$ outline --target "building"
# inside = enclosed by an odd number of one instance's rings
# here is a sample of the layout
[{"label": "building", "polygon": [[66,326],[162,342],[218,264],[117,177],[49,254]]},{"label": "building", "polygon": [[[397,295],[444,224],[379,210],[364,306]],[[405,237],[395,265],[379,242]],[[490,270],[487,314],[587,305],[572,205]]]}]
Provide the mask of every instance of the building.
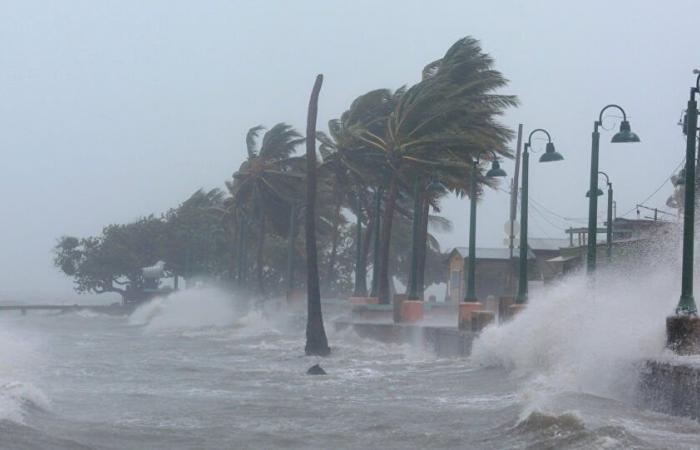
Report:
[{"label": "building", "polygon": [[[514,295],[518,280],[518,253],[517,248],[512,258],[508,248],[476,248],[475,282],[476,294],[479,299],[485,299],[489,296],[499,297],[504,296]],[[465,264],[468,260],[469,251],[468,247],[455,247],[448,256],[448,266],[447,301],[457,303],[463,300],[466,291]],[[528,251],[528,260],[531,270],[535,268],[536,258],[534,252]],[[530,279],[538,275],[529,270]]]}]

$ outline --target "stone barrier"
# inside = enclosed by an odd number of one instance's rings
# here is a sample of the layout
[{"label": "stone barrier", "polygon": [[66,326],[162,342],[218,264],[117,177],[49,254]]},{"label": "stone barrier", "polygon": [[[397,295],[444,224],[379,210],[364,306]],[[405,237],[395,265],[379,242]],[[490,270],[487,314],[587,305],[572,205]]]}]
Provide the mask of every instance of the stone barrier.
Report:
[{"label": "stone barrier", "polygon": [[681,358],[665,360],[648,360],[641,366],[641,374],[637,392],[637,398],[639,406],[663,413],[696,419],[700,419],[700,361],[696,358],[685,360]]},{"label": "stone barrier", "polygon": [[470,355],[472,343],[476,334],[469,331],[462,331],[452,327],[422,326],[405,324],[383,323],[355,322],[340,320],[335,320],[334,325],[336,330],[351,328],[361,337],[372,339],[387,343],[407,343],[419,346],[424,349],[432,352],[441,357],[463,357]]}]

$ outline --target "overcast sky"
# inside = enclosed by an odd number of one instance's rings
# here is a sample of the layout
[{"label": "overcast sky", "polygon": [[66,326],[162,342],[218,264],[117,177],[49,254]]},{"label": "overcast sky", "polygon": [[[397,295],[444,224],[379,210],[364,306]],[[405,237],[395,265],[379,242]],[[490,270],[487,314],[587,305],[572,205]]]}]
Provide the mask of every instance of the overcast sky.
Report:
[{"label": "overcast sky", "polygon": [[[246,129],[286,121],[303,130],[309,93],[317,72],[326,75],[320,101],[319,126],[340,114],[356,96],[372,89],[416,83],[425,64],[442,56],[451,44],[467,34],[476,37],[511,83],[505,92],[518,95],[523,104],[502,118],[512,128],[523,122],[526,132],[538,127],[547,127],[565,161],[554,164],[531,164],[531,198],[548,210],[531,211],[531,237],[564,237],[563,228],[580,225],[587,214],[586,193],[592,125],[602,107],[611,102],[623,105],[642,144],[610,145],[613,131],[603,131],[600,168],[608,172],[615,186],[619,215],[631,210],[664,182],[683,159],[684,142],[678,122],[698,65],[696,2],[690,1],[647,2],[633,1],[357,1],[59,1],[0,1],[0,185],[4,203],[0,231],[0,293],[54,293],[57,299],[71,297],[72,283],[51,266],[51,249],[60,235],[96,235],[107,223],[128,221],[175,206],[198,188],[221,187],[244,158]],[[508,211],[508,195],[494,190],[479,204],[478,245],[502,247]],[[440,236],[444,248],[467,243],[468,199],[444,201],[444,214],[454,222],[454,233]],[[645,204],[662,207],[673,188],[667,183]],[[604,127],[616,126],[620,119],[614,111]],[[542,150],[544,141],[536,140],[533,149]],[[503,165],[512,174],[512,161]]]}]

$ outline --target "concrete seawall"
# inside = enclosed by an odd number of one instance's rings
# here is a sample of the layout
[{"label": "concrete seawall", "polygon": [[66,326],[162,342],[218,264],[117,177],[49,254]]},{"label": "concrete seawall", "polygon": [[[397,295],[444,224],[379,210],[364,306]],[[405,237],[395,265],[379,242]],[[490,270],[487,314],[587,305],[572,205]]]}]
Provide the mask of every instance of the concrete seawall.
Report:
[{"label": "concrete seawall", "polygon": [[693,357],[679,357],[671,359],[648,360],[643,364],[638,394],[639,406],[663,413],[700,420],[700,356]]},{"label": "concrete seawall", "polygon": [[404,324],[344,321],[336,320],[334,324],[336,330],[352,328],[359,336],[376,340],[387,343],[409,343],[433,352],[437,355],[443,357],[463,357],[470,355],[472,343],[477,334],[472,332],[459,330],[455,327],[423,326]]}]

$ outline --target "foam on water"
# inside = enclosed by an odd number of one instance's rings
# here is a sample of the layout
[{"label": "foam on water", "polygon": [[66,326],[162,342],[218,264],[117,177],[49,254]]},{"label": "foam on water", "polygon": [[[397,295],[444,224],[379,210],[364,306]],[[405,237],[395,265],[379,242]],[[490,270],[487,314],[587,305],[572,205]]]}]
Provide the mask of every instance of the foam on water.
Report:
[{"label": "foam on water", "polygon": [[0,333],[0,421],[7,420],[19,423],[24,423],[27,413],[33,408],[48,409],[51,404],[43,392],[29,381],[29,376],[38,365],[38,353],[32,340],[20,335],[20,330],[15,331],[7,324],[3,324],[3,329]]}]

